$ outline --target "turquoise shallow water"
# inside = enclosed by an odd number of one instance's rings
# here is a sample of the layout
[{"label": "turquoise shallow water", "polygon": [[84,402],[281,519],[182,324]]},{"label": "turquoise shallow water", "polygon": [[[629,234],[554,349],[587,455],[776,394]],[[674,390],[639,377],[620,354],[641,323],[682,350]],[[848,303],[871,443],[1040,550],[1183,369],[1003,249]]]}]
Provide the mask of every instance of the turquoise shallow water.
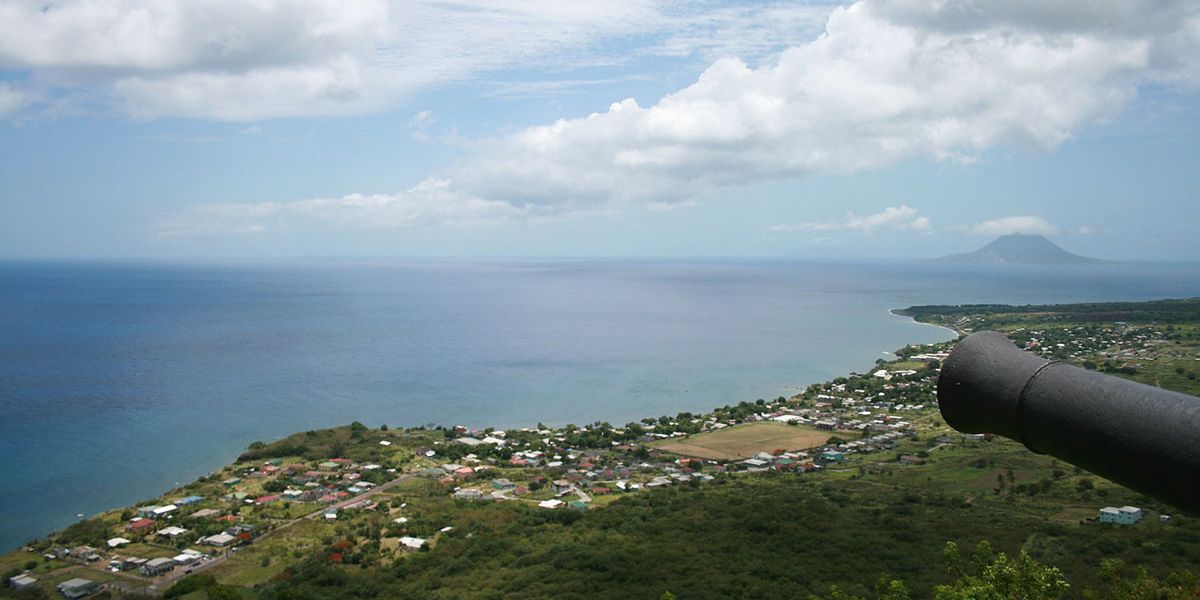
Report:
[{"label": "turquoise shallow water", "polygon": [[949,339],[949,332],[890,315],[887,309],[919,303],[1100,301],[1200,295],[1198,265],[1115,265],[1079,268],[953,268],[927,263],[816,263],[765,261],[545,261],[505,263],[440,262],[411,264],[330,262],[260,264],[0,263],[0,496],[0,549],[8,549],[87,514],[147,497],[227,463],[251,441],[358,420],[373,425],[459,424],[505,426],[609,420],[613,423],[777,395],[872,364],[882,353],[904,345]]}]

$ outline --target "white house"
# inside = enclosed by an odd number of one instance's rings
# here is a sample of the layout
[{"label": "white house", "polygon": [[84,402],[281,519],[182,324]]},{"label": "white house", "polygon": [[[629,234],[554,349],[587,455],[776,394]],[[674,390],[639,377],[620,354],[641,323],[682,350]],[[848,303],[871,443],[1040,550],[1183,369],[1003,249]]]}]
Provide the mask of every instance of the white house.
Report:
[{"label": "white house", "polygon": [[202,542],[203,544],[216,547],[225,547],[233,543],[238,539],[234,536],[224,532],[203,538]]},{"label": "white house", "polygon": [[35,586],[37,579],[32,577],[27,574],[23,574],[11,577],[8,580],[10,586],[17,590],[29,589]]},{"label": "white house", "polygon": [[560,507],[564,504],[561,500],[555,499],[549,499],[539,503],[539,507],[549,509],[556,509]]},{"label": "white house", "polygon": [[170,526],[165,528],[161,529],[156,532],[159,536],[174,538],[182,534],[187,533],[187,529],[175,526]]},{"label": "white house", "polygon": [[157,519],[168,515],[178,509],[178,506],[174,504],[169,504],[155,508],[151,511],[153,515],[151,518]]},{"label": "white house", "polygon": [[408,550],[418,550],[426,543],[425,539],[407,536],[399,538],[399,544]]},{"label": "white house", "polygon": [[1131,525],[1136,523],[1142,518],[1143,514],[1141,508],[1130,506],[1124,506],[1119,508],[1113,507],[1106,507],[1099,510],[1099,522],[1114,523],[1126,525]]}]

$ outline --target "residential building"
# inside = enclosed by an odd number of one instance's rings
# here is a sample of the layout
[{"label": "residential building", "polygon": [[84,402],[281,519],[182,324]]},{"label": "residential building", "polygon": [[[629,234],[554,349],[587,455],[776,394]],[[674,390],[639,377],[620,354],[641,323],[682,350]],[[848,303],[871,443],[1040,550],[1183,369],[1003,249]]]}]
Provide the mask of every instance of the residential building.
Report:
[{"label": "residential building", "polygon": [[1106,507],[1099,510],[1099,522],[1113,523],[1127,525],[1131,525],[1136,523],[1142,518],[1143,514],[1141,508],[1130,506],[1124,506],[1119,508],[1113,507]]},{"label": "residential building", "polygon": [[65,597],[72,600],[86,596],[99,590],[99,584],[92,580],[81,578],[73,578],[59,584],[57,587],[58,591]]}]

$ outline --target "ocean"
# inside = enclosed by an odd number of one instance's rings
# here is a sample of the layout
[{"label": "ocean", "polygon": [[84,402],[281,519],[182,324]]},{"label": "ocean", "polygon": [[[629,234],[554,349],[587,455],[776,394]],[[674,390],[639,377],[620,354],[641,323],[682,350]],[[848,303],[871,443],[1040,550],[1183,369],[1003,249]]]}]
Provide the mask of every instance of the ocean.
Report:
[{"label": "ocean", "polygon": [[1076,267],[958,267],[916,262],[804,262],[756,260],[564,260],[508,262],[436,262],[332,261],[205,264],[113,262],[0,262],[0,536],[0,550],[8,550],[87,515],[156,495],[230,462],[250,442],[357,421],[373,426],[465,425],[502,427],[631,420],[795,393],[806,385],[872,366],[885,352],[910,344],[948,340],[952,333],[889,314],[891,308],[933,303],[1039,303],[1151,299],[1200,295],[1200,264],[1135,264]]}]

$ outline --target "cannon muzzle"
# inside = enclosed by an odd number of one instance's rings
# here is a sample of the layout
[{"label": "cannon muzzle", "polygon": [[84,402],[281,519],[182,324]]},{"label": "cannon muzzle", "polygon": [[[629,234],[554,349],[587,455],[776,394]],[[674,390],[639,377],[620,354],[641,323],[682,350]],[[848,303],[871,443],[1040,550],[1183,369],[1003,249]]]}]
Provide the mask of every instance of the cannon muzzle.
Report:
[{"label": "cannon muzzle", "polygon": [[1005,335],[995,332],[977,332],[960,341],[943,364],[937,386],[939,408],[947,424],[965,433],[994,433],[1019,441],[1032,451],[1051,455],[1193,514],[1200,514],[1200,398],[1178,393],[1079,368],[1063,362],[1050,361],[1017,348]]}]

